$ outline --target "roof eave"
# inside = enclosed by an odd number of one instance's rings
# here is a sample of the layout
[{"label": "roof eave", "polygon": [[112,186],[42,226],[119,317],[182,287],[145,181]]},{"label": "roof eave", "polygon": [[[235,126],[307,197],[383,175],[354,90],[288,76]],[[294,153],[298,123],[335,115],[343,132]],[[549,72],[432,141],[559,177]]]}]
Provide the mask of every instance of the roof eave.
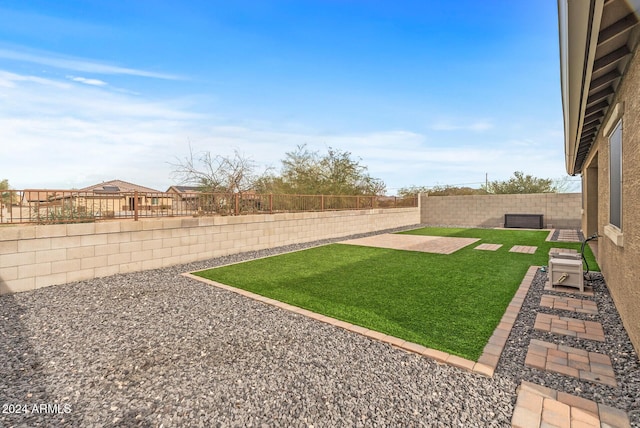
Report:
[{"label": "roof eave", "polygon": [[598,35],[604,0],[558,0],[561,83],[562,99],[565,134],[565,161],[567,173],[573,175],[580,172],[576,170],[577,150],[586,106]]}]

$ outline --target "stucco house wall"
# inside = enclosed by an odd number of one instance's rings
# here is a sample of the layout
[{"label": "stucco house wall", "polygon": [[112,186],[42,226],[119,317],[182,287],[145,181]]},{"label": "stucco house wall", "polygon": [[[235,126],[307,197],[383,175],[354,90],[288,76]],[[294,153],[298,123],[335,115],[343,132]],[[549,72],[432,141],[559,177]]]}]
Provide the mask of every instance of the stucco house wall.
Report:
[{"label": "stucco house wall", "polygon": [[[598,261],[625,327],[636,349],[640,351],[640,267],[640,55],[636,48],[626,73],[622,80],[611,105],[615,106],[606,118],[581,172],[583,181],[584,207],[582,226],[587,233],[597,232],[600,236],[598,243]],[[608,133],[621,117],[623,125],[622,138],[622,221],[621,234],[612,233],[609,223],[610,196],[609,159],[609,137]]]}]

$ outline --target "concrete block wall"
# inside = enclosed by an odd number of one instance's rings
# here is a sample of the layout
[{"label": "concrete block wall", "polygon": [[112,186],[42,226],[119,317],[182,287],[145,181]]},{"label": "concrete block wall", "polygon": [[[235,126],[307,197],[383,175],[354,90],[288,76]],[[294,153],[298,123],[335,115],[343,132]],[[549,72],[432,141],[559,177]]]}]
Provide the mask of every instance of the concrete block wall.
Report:
[{"label": "concrete block wall", "polygon": [[581,228],[581,193],[551,193],[546,194],[481,195],[453,196],[421,196],[421,222],[430,225],[477,227],[503,227],[505,214],[543,214],[545,227],[564,228]]},{"label": "concrete block wall", "polygon": [[0,226],[0,294],[31,290],[52,285],[197,261],[225,255],[323,239],[333,238],[417,224],[421,221],[419,208],[397,208],[368,210],[307,213],[292,213],[230,217],[174,218],[114,221],[79,224]]}]

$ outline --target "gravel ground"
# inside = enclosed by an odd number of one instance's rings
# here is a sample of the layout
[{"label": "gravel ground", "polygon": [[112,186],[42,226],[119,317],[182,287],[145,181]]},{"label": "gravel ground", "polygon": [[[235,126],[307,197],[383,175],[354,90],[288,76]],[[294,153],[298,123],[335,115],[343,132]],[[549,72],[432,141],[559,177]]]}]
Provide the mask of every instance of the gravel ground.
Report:
[{"label": "gravel ground", "polygon": [[618,391],[545,375],[523,367],[528,337],[543,337],[531,330],[541,287],[540,276],[532,288],[493,379],[447,366],[382,344],[376,341],[185,278],[182,273],[331,242],[325,241],[218,258],[197,263],[73,283],[0,297],[0,403],[5,411],[22,411],[18,414],[0,413],[0,427],[80,426],[84,427],[257,426],[509,426],[517,386],[523,378],[564,390],[582,389],[581,395],[638,412],[638,361],[602,282],[594,285],[600,310],[613,318],[604,325],[608,342],[597,349],[610,351],[621,386]]}]

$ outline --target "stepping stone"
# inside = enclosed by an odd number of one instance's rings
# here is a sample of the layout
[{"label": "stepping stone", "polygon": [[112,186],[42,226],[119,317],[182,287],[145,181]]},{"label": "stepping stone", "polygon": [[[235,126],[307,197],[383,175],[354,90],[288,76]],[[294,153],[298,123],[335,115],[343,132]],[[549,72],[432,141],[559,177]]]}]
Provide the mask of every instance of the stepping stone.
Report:
[{"label": "stepping stone", "polygon": [[512,427],[523,428],[538,428],[543,426],[570,427],[597,427],[606,426],[622,428],[630,428],[630,422],[627,414],[622,410],[594,402],[590,400],[525,381],[523,381],[517,389],[517,398],[511,422]]},{"label": "stepping stone", "polygon": [[579,338],[604,342],[605,338],[603,328],[599,322],[587,321],[566,317],[561,317],[554,315],[538,313],[535,320],[534,329],[549,332],[560,335],[565,335]]},{"label": "stepping stone", "polygon": [[607,355],[583,350],[562,345],[558,345],[542,341],[536,339],[532,339],[529,345],[525,361],[525,365],[539,370],[556,373],[577,378],[581,380],[617,387],[617,383],[610,358]]},{"label": "stepping stone", "polygon": [[512,247],[509,251],[510,252],[521,253],[530,254],[534,254],[538,247],[534,246],[529,246],[517,245]]},{"label": "stepping stone", "polygon": [[481,244],[473,249],[480,250],[495,251],[502,247],[502,244],[492,244],[484,243],[486,244]]},{"label": "stepping stone", "polygon": [[568,297],[549,295],[542,295],[540,303],[540,306],[546,307],[554,309],[563,310],[580,313],[591,314],[598,314],[597,304],[593,301],[584,299],[580,299]]}]

